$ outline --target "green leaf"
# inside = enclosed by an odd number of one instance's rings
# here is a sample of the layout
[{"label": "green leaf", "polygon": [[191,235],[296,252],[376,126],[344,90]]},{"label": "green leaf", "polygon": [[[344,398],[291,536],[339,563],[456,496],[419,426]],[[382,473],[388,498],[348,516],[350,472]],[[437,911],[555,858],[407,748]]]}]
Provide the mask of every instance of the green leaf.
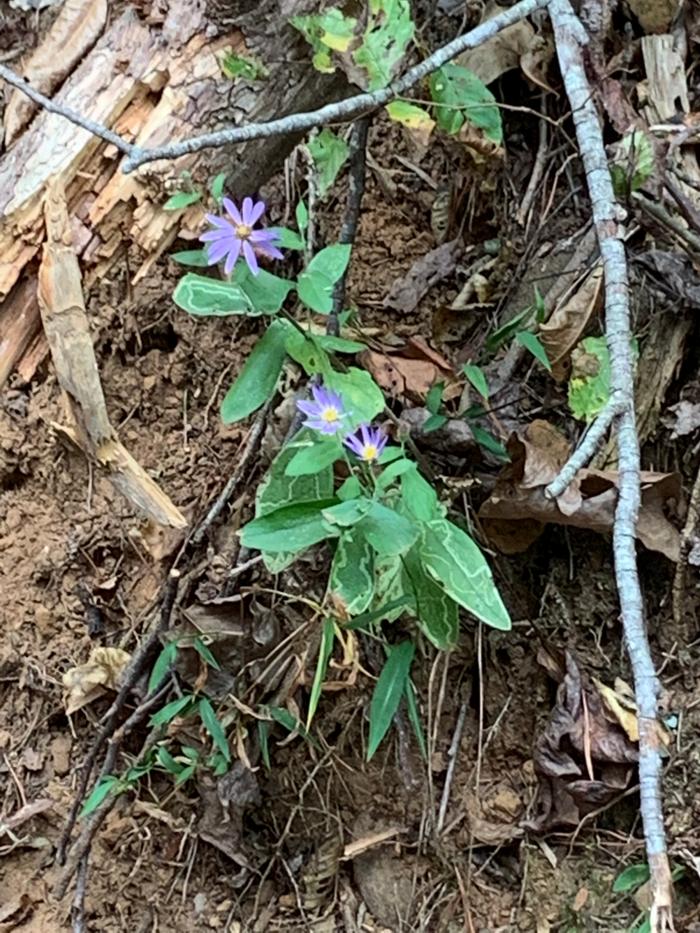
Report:
[{"label": "green leaf", "polygon": [[221,405],[221,418],[226,425],[243,419],[259,408],[273,395],[284,364],[286,329],[280,321],[273,321],[265,333],[255,346],[234,383],[229,389]]},{"label": "green leaf", "polygon": [[382,472],[376,480],[377,488],[384,491],[393,481],[409,471],[413,471],[417,468],[413,462],[405,458],[399,458],[390,463]]},{"label": "green leaf", "polygon": [[231,283],[241,289],[254,309],[256,314],[275,314],[280,310],[290,292],[294,287],[292,282],[260,268],[257,275],[253,275],[245,262],[238,262],[234,268],[231,278]]},{"label": "green leaf", "polygon": [[352,500],[345,500],[334,506],[323,511],[323,516],[325,521],[332,525],[337,525],[344,529],[353,526],[366,516],[372,506],[372,500],[363,497]]},{"label": "green leaf", "polygon": [[354,367],[350,367],[347,373],[332,372],[327,374],[325,380],[325,387],[342,396],[345,403],[348,416],[348,431],[352,432],[362,423],[370,423],[384,408],[384,395],[368,371]]},{"label": "green leaf", "polygon": [[365,539],[357,533],[350,532],[340,535],[330,572],[328,588],[335,604],[341,604],[350,617],[365,612],[371,603],[374,593],[374,552]]},{"label": "green leaf", "polygon": [[202,723],[212,739],[215,745],[224,757],[227,762],[231,763],[231,754],[225,732],[210,702],[206,697],[201,697],[198,704],[198,709]]},{"label": "green leaf", "polygon": [[254,316],[263,313],[255,308],[250,299],[240,287],[232,283],[188,272],[179,281],[173,294],[173,300],[177,306],[189,313],[198,316],[223,316],[241,314]]},{"label": "green leaf", "polygon": [[165,770],[174,775],[179,775],[185,766],[177,762],[165,746],[160,746],[157,751],[156,755],[156,759],[158,762]]},{"label": "green leaf", "polygon": [[437,414],[442,403],[444,388],[444,383],[438,382],[429,389],[425,399],[426,407],[433,415]]},{"label": "green leaf", "polygon": [[286,708],[280,707],[269,707],[268,711],[273,720],[281,725],[290,732],[298,732],[304,738],[310,741],[310,737],[308,732],[302,723],[292,714]]},{"label": "green leaf", "polygon": [[314,50],[313,63],[316,69],[324,73],[331,73],[336,69],[332,63],[330,51],[335,50],[342,52],[346,52],[353,38],[356,22],[354,18],[345,16],[339,8],[331,8],[319,14],[291,16],[289,22],[302,33]]},{"label": "green leaf", "polygon": [[[316,437],[316,433],[306,428],[302,428],[295,437],[293,443],[285,446],[276,457],[263,480],[258,486],[256,497],[256,517],[266,515],[286,505],[331,498],[333,493],[333,471],[331,465],[314,475],[292,477],[286,476],[286,467],[298,449],[292,445],[305,439],[310,440]],[[279,572],[291,563],[295,555],[286,552],[272,554],[263,552],[263,560],[268,571],[272,573]]]},{"label": "green leaf", "polygon": [[510,462],[510,456],[505,446],[492,434],[488,431],[475,424],[471,424],[471,429],[474,439],[481,448],[490,453],[505,463]]},{"label": "green leaf", "polygon": [[325,469],[343,456],[338,440],[334,438],[308,443],[297,451],[286,467],[285,474],[289,476],[313,475]]},{"label": "green leaf", "polygon": [[369,717],[369,736],[367,754],[368,762],[372,758],[385,735],[398,708],[401,698],[405,691],[415,650],[414,644],[408,640],[390,648],[388,657],[376,684],[370,704]]},{"label": "green leaf", "polygon": [[388,446],[384,450],[377,460],[377,463],[383,467],[397,459],[403,457],[404,453],[403,448],[394,446]]},{"label": "green leaf", "polygon": [[390,556],[403,554],[411,547],[418,537],[419,531],[418,527],[405,517],[392,509],[376,501],[372,503],[368,513],[357,526],[357,531],[364,536],[371,546],[379,555]]},{"label": "green leaf", "polygon": [[330,370],[330,361],[325,351],[318,343],[314,335],[309,334],[305,336],[296,328],[290,325],[286,336],[285,345],[288,355],[302,366],[308,375],[326,374]]},{"label": "green leaf", "polygon": [[218,671],[221,671],[221,666],[209,648],[204,642],[201,637],[196,637],[193,642],[193,646],[199,655],[200,655],[207,665]]},{"label": "green leaf", "polygon": [[538,337],[530,331],[525,330],[516,333],[515,340],[519,343],[527,350],[551,373],[552,368],[545,349]]},{"label": "green leaf", "polygon": [[436,123],[424,108],[403,100],[394,100],[386,106],[387,113],[392,120],[403,125],[426,145]]},{"label": "green leaf", "polygon": [[338,532],[323,519],[322,510],[337,504],[337,499],[325,499],[314,502],[303,502],[284,507],[254,520],[245,525],[240,533],[242,544],[246,547],[268,552],[296,553],[330,537],[338,536]]},{"label": "green leaf", "polygon": [[650,870],[648,864],[642,863],[627,867],[618,875],[613,884],[613,892],[618,893],[628,892],[636,889],[649,880],[650,876]]},{"label": "green leaf", "polygon": [[427,745],[420,718],[416,697],[416,693],[415,688],[410,678],[407,678],[405,692],[408,716],[415,733],[423,759],[427,761]]},{"label": "green leaf", "polygon": [[189,695],[185,695],[172,701],[164,706],[150,717],[149,725],[156,726],[167,724],[183,712],[188,711],[188,707],[191,707],[195,701],[193,696]]},{"label": "green leaf", "polygon": [[527,326],[533,317],[534,311],[531,306],[527,306],[506,323],[491,333],[487,338],[485,342],[485,347],[488,352],[492,353],[509,340],[520,330]]},{"label": "green leaf", "polygon": [[489,397],[489,391],[486,377],[481,367],[473,364],[465,364],[463,367],[463,373],[480,396],[486,401]]},{"label": "green leaf", "polygon": [[328,351],[349,354],[354,354],[362,351],[366,349],[366,345],[360,342],[330,335],[320,334],[313,337],[316,341],[323,349]]},{"label": "green leaf", "polygon": [[175,785],[180,786],[186,783],[194,775],[196,768],[196,764],[192,764],[184,767],[180,772],[175,779]]},{"label": "green leaf", "polygon": [[262,760],[267,770],[269,771],[271,767],[269,751],[269,731],[270,727],[268,722],[260,720],[257,721],[258,730],[258,734]]},{"label": "green leaf", "polygon": [[362,44],[353,54],[354,62],[368,73],[367,88],[370,91],[385,87],[389,84],[402,63],[405,52],[414,35],[414,25],[411,15],[409,0],[371,0],[369,22],[364,34]]},{"label": "green leaf", "polygon": [[426,636],[438,649],[449,650],[455,646],[459,632],[459,611],[456,603],[426,572],[422,565],[420,547],[414,547],[404,556],[404,564],[415,598],[415,612],[420,628]]},{"label": "green leaf", "polygon": [[87,799],[86,799],[80,812],[80,818],[84,817],[95,811],[111,792],[118,792],[120,781],[118,777],[111,775],[105,775],[100,777]]},{"label": "green leaf", "polygon": [[223,74],[228,78],[235,80],[239,78],[250,81],[254,81],[259,79],[268,77],[269,73],[266,67],[256,59],[251,56],[244,56],[229,50],[221,59],[221,66]]},{"label": "green leaf", "polygon": [[169,258],[174,261],[182,265],[188,265],[198,267],[207,267],[209,264],[207,258],[205,249],[185,250],[170,254]]},{"label": "green leaf", "polygon": [[307,147],[312,157],[317,174],[317,180],[320,198],[324,198],[334,183],[349,154],[349,148],[345,141],[326,127],[319,134],[309,140]]},{"label": "green leaf", "polygon": [[186,192],[182,191],[174,194],[163,204],[163,209],[169,211],[174,211],[183,209],[201,200],[202,196],[201,192]]},{"label": "green leaf", "polygon": [[413,471],[408,471],[401,476],[401,489],[403,502],[410,514],[420,521],[427,521],[440,516],[437,494],[432,485],[426,481],[415,467]]},{"label": "green leaf", "polygon": [[353,474],[348,476],[338,489],[336,495],[342,502],[360,497],[362,490],[361,484],[357,476]]},{"label": "green leaf", "polygon": [[156,660],[152,669],[148,684],[147,691],[150,694],[160,686],[174,664],[178,653],[178,645],[176,641],[170,641],[163,647]]},{"label": "green leaf", "polygon": [[311,260],[309,264],[299,277],[297,285],[297,292],[300,300],[312,310],[318,313],[327,314],[331,312],[333,304],[332,297],[335,284],[344,274],[350,259],[351,248],[350,244],[335,244],[319,251]]},{"label": "green leaf", "polygon": [[568,394],[569,406],[575,418],[585,421],[592,421],[603,409],[609,400],[611,371],[609,351],[604,337],[588,337],[579,343],[572,353],[572,366],[569,383]]},{"label": "green leaf", "polygon": [[309,729],[320,699],[323,684],[333,647],[335,635],[335,622],[331,619],[325,619],[323,625],[317,665],[310,695],[306,726],[307,731]]},{"label": "green leaf", "polygon": [[434,519],[422,525],[422,537],[419,546],[422,564],[438,585],[456,602],[487,624],[497,629],[506,630],[511,629],[511,621],[494,581],[489,567],[476,543],[461,529],[445,519]]},{"label": "green leaf", "polygon": [[221,203],[223,196],[223,191],[226,178],[226,173],[219,173],[213,179],[210,186],[210,193],[213,199],[219,204]]},{"label": "green leaf", "polygon": [[620,197],[628,197],[630,192],[638,190],[650,179],[654,171],[654,153],[652,144],[648,135],[640,130],[636,129],[623,137],[610,169],[616,195]]},{"label": "green leaf", "polygon": [[429,433],[433,431],[438,430],[446,424],[449,419],[445,416],[440,414],[432,414],[424,423],[422,429],[424,433]]},{"label": "green leaf", "polygon": [[283,249],[294,250],[303,250],[305,247],[305,242],[299,233],[290,229],[283,227],[276,227],[279,237],[278,246]]},{"label": "green leaf", "polygon": [[307,230],[309,221],[309,214],[305,203],[303,199],[300,199],[295,210],[295,218],[300,232],[303,233]]},{"label": "green leaf", "polygon": [[503,138],[501,114],[493,94],[473,72],[457,64],[448,63],[433,73],[429,79],[431,97],[436,104],[435,115],[438,125],[446,132],[453,135],[458,133],[466,120],[483,131],[486,138],[497,145],[501,145]]},{"label": "green leaf", "polygon": [[[381,606],[377,609],[362,614],[351,621],[342,626],[350,630],[364,629],[369,624],[378,620],[388,620],[391,618],[396,618],[400,615],[408,608],[412,606],[412,598],[410,594],[403,594],[403,595]],[[394,614],[398,611],[398,615]]]}]

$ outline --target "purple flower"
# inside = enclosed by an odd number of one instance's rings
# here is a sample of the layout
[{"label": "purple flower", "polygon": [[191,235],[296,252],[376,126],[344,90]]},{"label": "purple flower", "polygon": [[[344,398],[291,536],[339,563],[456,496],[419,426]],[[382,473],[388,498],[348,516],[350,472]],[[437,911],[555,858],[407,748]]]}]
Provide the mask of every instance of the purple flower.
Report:
[{"label": "purple flower", "polygon": [[360,436],[354,435],[349,435],[344,441],[345,445],[353,451],[358,457],[366,462],[373,462],[380,456],[386,445],[388,439],[381,428],[372,428],[370,425],[362,424],[359,429]]},{"label": "purple flower", "polygon": [[272,258],[282,259],[283,255],[275,245],[279,240],[279,233],[274,229],[254,229],[254,225],[259,221],[266,209],[263,201],[253,202],[252,198],[246,197],[243,201],[241,210],[228,198],[223,198],[223,205],[230,219],[212,214],[206,214],[206,218],[214,228],[199,236],[201,241],[209,244],[206,248],[208,265],[214,265],[225,258],[224,274],[230,275],[241,252],[245,261],[253,275],[257,275],[259,270],[256,253]]},{"label": "purple flower", "polygon": [[342,428],[342,422],[345,416],[343,402],[340,396],[315,384],[312,388],[313,401],[297,400],[297,406],[301,412],[307,416],[307,420],[303,422],[305,426],[329,435],[338,433]]}]

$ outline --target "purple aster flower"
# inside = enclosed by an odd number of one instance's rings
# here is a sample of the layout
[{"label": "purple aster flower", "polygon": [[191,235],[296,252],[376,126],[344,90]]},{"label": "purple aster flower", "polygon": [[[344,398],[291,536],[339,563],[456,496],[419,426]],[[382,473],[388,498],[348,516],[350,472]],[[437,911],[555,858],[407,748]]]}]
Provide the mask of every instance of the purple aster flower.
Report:
[{"label": "purple aster flower", "polygon": [[388,439],[381,428],[372,428],[370,425],[362,424],[359,429],[359,438],[356,434],[347,436],[344,441],[345,445],[353,451],[358,457],[366,462],[373,462],[380,456],[386,445]]},{"label": "purple aster flower", "polygon": [[313,385],[312,389],[313,401],[307,401],[303,400],[297,401],[297,407],[307,418],[302,425],[329,435],[338,433],[342,428],[342,422],[345,416],[343,402],[340,396],[320,386]]},{"label": "purple aster flower", "polygon": [[265,211],[265,205],[263,201],[254,202],[249,196],[243,200],[241,211],[229,198],[223,198],[223,205],[229,218],[207,213],[206,218],[214,228],[201,235],[199,239],[208,244],[206,248],[207,261],[210,266],[216,264],[225,258],[224,273],[230,275],[241,252],[245,261],[253,275],[258,275],[259,269],[256,253],[272,258],[282,259],[283,255],[275,245],[279,240],[279,232],[274,229],[254,229],[255,224],[259,221]]}]

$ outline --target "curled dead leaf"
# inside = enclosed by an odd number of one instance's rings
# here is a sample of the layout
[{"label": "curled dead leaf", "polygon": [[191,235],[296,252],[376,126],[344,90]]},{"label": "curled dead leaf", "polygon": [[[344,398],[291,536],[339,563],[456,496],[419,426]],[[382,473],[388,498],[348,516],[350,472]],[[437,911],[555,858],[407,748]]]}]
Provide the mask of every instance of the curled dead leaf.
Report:
[{"label": "curled dead leaf", "polygon": [[602,265],[598,264],[588,275],[574,294],[569,297],[565,303],[556,309],[547,322],[540,325],[538,335],[552,366],[552,373],[559,382],[567,377],[565,363],[569,355],[581,339],[592,316],[600,307],[602,299]]},{"label": "curled dead leaf", "polygon": [[124,670],[131,659],[130,653],[115,647],[97,647],[92,650],[86,663],[70,669],[63,675],[63,684],[67,691],[65,700],[66,714],[72,714],[103,694],[108,690],[118,690]]}]

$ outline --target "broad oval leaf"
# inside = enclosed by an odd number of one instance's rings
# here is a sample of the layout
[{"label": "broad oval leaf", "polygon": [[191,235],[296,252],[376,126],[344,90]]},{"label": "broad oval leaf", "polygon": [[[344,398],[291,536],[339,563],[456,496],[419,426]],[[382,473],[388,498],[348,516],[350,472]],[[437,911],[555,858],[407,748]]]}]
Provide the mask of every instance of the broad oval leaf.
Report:
[{"label": "broad oval leaf", "polygon": [[511,620],[501,598],[485,558],[476,544],[463,530],[445,519],[435,519],[423,524],[419,552],[424,567],[442,589],[456,602],[488,625],[501,630],[510,630]]},{"label": "broad oval leaf", "polygon": [[225,316],[237,314],[254,315],[263,313],[255,309],[250,299],[240,287],[231,283],[193,273],[187,273],[178,283],[173,294],[173,301],[182,309],[195,316]]},{"label": "broad oval leaf", "polygon": [[319,194],[323,199],[334,183],[343,165],[348,158],[349,150],[347,143],[326,126],[319,134],[309,140],[307,147],[312,158],[317,172]]},{"label": "broad oval leaf", "polygon": [[275,314],[280,310],[290,292],[294,287],[293,282],[268,272],[264,269],[259,269],[258,274],[254,276],[245,262],[238,262],[235,267],[230,282],[241,289],[257,314]]},{"label": "broad oval leaf", "polygon": [[234,383],[229,389],[221,405],[221,418],[225,424],[233,423],[244,418],[262,406],[274,393],[285,359],[285,347],[286,329],[281,321],[273,321],[263,336],[255,346]]},{"label": "broad oval leaf", "polygon": [[333,372],[326,374],[324,381],[325,386],[340,395],[343,399],[348,417],[349,430],[353,431],[362,423],[369,423],[383,410],[385,405],[383,393],[370,374],[365,370],[354,367],[350,367],[347,373]]},{"label": "broad oval leaf", "polygon": [[429,80],[431,96],[436,105],[435,114],[438,125],[447,132],[453,135],[457,133],[466,120],[482,130],[487,139],[499,146],[503,140],[503,133],[501,116],[495,97],[474,72],[454,63],[448,63],[433,73]]},{"label": "broad oval leaf", "polygon": [[372,503],[369,513],[358,523],[357,529],[366,539],[379,556],[393,556],[405,553],[409,550],[418,537],[419,531],[418,526],[402,515],[390,508],[376,501]]},{"label": "broad oval leaf", "polygon": [[331,312],[333,304],[333,291],[335,284],[343,275],[349,262],[352,247],[348,244],[335,244],[319,251],[312,259],[307,267],[300,275],[297,285],[297,292],[300,299],[312,310],[318,313],[327,314]]},{"label": "broad oval leaf", "polygon": [[272,553],[280,552],[295,553],[303,550],[327,538],[337,536],[339,532],[326,522],[322,514],[323,510],[337,504],[338,500],[334,498],[312,502],[298,503],[281,508],[255,519],[242,528],[240,533],[241,541],[244,546]]},{"label": "broad oval leaf", "polygon": [[367,754],[368,761],[372,758],[385,735],[397,710],[407,684],[415,649],[414,644],[408,640],[390,648],[388,657],[374,689],[369,712],[369,734]]},{"label": "broad oval leaf", "polygon": [[358,534],[350,532],[340,536],[331,568],[328,587],[333,603],[340,604],[349,616],[354,616],[365,612],[371,603],[374,595],[374,553],[368,542]]},{"label": "broad oval leaf", "polygon": [[287,476],[294,477],[305,475],[313,475],[327,468],[343,456],[337,440],[331,440],[311,442],[297,450],[284,471]]},{"label": "broad oval leaf", "polygon": [[415,612],[420,628],[426,636],[438,649],[448,650],[454,647],[457,641],[459,630],[459,609],[454,600],[427,574],[422,565],[418,548],[414,547],[404,557],[406,576],[412,588],[415,599]]}]

